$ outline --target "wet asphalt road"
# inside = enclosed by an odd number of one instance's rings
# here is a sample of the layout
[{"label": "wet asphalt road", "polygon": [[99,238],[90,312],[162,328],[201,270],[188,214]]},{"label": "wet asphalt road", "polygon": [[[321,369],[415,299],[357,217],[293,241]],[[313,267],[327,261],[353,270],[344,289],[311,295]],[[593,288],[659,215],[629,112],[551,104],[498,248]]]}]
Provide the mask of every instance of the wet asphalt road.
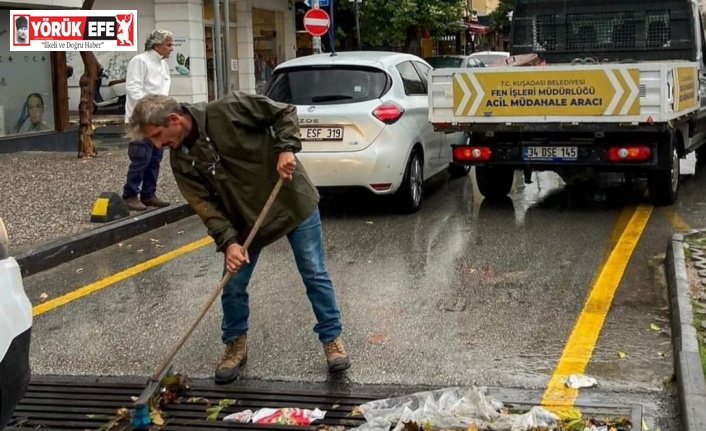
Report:
[{"label": "wet asphalt road", "polygon": [[[568,191],[554,174],[535,174],[533,184],[523,185],[519,174],[511,198],[493,205],[478,195],[472,177],[447,182],[444,177],[435,180],[419,214],[396,215],[378,199],[326,197],[321,204],[328,265],[344,317],[344,337],[354,364],[340,385],[426,385],[435,387],[476,384],[500,388],[525,389],[541,397],[588,293],[627,221],[623,208],[648,201],[638,192],[605,186],[597,191]],[[151,374],[218,282],[222,263],[211,243],[141,273],[131,267],[205,237],[205,228],[194,217],[25,279],[27,292],[36,306],[44,292],[50,300],[127,269],[135,274],[35,318],[31,357],[34,374],[139,376]],[[599,388],[581,391],[577,403],[640,404],[663,430],[677,430],[675,392],[668,380],[673,371],[665,283],[660,256],[676,226],[706,227],[705,173],[700,174],[684,183],[678,206],[654,210],[628,265],[586,371],[599,382]],[[324,383],[328,381],[322,349],[311,329],[315,321],[285,239],[263,251],[250,287],[251,309],[248,364],[243,378],[255,380]],[[209,378],[220,355],[220,304],[216,304],[173,362],[176,370],[193,378]],[[662,333],[650,329],[651,322],[665,329]],[[618,350],[628,354],[619,360]]]}]

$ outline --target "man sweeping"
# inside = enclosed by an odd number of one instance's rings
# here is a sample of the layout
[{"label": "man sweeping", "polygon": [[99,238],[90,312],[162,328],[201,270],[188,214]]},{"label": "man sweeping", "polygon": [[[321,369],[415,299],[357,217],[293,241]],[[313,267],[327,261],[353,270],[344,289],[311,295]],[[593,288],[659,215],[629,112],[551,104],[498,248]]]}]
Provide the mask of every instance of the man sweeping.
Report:
[{"label": "man sweeping", "polygon": [[[156,148],[169,147],[171,167],[181,193],[206,226],[219,251],[224,253],[225,269],[233,274],[222,293],[222,341],[226,345],[224,354],[215,372],[215,383],[224,384],[234,380],[247,359],[247,339],[249,308],[248,285],[262,248],[285,236],[290,244],[317,321],[314,329],[322,343],[329,371],[340,372],[351,366],[341,338],[342,324],[333,286],[324,261],[323,236],[318,208],[319,194],[295,156],[301,147],[296,109],[293,105],[279,103],[263,96],[235,92],[207,104],[181,104],[169,96],[155,95],[144,96],[135,106],[127,129],[134,139],[149,138]],[[242,245],[279,177],[286,181],[248,251],[243,252]]]}]

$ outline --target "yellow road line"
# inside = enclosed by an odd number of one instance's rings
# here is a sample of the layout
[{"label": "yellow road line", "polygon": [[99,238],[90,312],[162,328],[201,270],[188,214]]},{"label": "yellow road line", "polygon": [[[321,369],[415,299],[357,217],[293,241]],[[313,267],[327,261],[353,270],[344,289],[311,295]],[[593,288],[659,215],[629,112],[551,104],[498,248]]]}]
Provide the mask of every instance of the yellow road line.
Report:
[{"label": "yellow road line", "polygon": [[578,390],[565,387],[564,379],[572,374],[582,374],[585,370],[593,352],[605,319],[630,258],[646,226],[654,207],[646,205],[641,205],[636,208],[627,208],[622,211],[632,213],[628,223],[591,289],[585,304],[576,322],[559,361],[550,380],[547,388],[541,400],[541,404],[551,410],[572,407],[578,395]]},{"label": "yellow road line", "polygon": [[676,230],[683,232],[691,230],[691,226],[672,208],[665,208],[663,211],[665,215]]},{"label": "yellow road line", "polygon": [[145,271],[149,269],[167,262],[202,247],[213,242],[211,237],[206,237],[183,246],[179,248],[151,259],[122,271],[77,289],[66,294],[33,307],[33,316],[37,316],[102,289]]}]

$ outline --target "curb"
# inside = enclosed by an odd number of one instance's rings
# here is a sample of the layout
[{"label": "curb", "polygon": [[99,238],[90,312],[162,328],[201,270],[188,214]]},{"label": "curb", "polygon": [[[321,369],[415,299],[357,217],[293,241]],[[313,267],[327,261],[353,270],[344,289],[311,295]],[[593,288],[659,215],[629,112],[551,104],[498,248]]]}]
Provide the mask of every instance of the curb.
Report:
[{"label": "curb", "polygon": [[684,238],[690,234],[699,231],[692,231],[686,234],[674,234],[668,245],[666,271],[670,306],[675,370],[677,381],[681,414],[682,431],[699,431],[706,430],[706,382],[699,352],[699,347],[696,329],[693,325],[693,313],[689,291],[688,276],[684,251]]},{"label": "curb", "polygon": [[46,243],[25,252],[15,257],[21,269],[22,277],[30,276],[91,253],[152,230],[181,220],[195,214],[192,208],[186,202],[163,208],[154,209],[138,215],[107,223],[101,227]]}]

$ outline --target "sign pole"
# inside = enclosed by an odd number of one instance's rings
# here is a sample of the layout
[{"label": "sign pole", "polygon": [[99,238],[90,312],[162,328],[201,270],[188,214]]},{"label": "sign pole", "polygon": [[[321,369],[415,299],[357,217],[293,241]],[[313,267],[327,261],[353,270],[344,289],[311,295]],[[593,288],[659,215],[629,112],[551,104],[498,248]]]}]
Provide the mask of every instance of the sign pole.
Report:
[{"label": "sign pole", "polygon": [[[319,36],[314,36],[312,40],[312,42],[314,54],[320,54],[322,53],[321,44],[321,37]],[[319,9],[319,0],[313,0],[312,7],[312,9]]]},{"label": "sign pole", "polygon": [[357,36],[358,50],[362,50],[362,46],[360,30],[359,13],[359,0],[354,0],[355,8],[355,20],[356,30]]}]

